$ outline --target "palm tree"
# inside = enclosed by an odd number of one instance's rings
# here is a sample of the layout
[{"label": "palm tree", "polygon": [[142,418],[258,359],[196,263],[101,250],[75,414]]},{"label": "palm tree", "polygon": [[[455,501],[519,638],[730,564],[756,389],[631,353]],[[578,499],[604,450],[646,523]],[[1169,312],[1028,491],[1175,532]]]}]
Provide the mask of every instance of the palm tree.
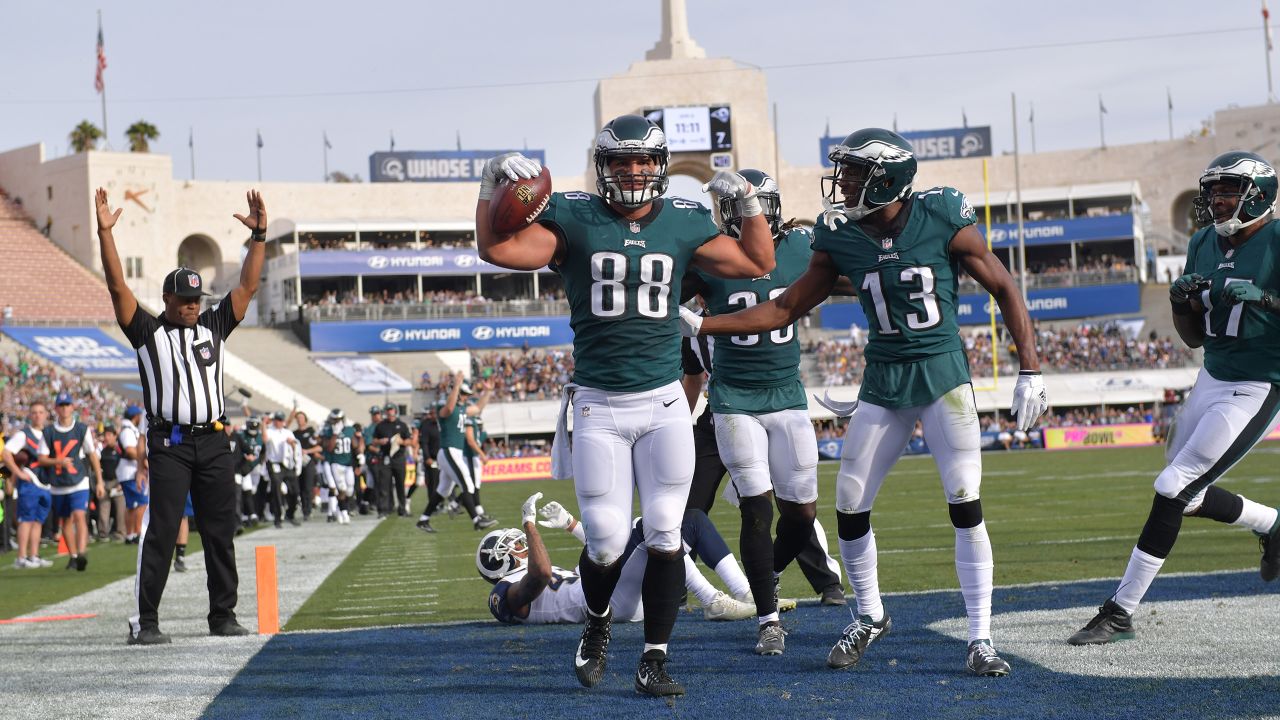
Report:
[{"label": "palm tree", "polygon": [[96,148],[96,144],[99,139],[103,137],[102,131],[96,126],[88,120],[84,120],[76,126],[70,134],[69,138],[73,152],[78,153],[85,152]]},{"label": "palm tree", "polygon": [[139,120],[130,126],[125,133],[128,140],[131,152],[145,153],[149,152],[149,142],[158,139],[159,135],[158,129],[153,125],[143,120]]}]

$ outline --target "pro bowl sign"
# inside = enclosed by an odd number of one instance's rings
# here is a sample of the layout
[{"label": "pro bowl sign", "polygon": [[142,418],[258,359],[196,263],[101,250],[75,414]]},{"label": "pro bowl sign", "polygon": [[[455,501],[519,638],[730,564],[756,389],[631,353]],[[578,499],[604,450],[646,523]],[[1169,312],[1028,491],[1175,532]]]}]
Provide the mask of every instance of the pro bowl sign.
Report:
[{"label": "pro bowl sign", "polygon": [[114,339],[97,327],[67,327],[47,328],[25,327],[5,327],[4,332],[16,341],[63,368],[77,373],[119,375],[134,375],[137,371],[136,355],[132,350]]}]

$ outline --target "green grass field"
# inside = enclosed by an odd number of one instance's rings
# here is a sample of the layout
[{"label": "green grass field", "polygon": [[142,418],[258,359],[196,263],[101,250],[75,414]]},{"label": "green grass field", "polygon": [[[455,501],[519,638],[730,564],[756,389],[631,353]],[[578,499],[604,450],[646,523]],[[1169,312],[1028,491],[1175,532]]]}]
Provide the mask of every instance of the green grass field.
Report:
[{"label": "green grass field", "polygon": [[[983,506],[995,552],[997,585],[1120,576],[1153,498],[1152,482],[1164,464],[1162,446],[1138,449],[984,454]],[[489,618],[485,600],[490,586],[475,572],[474,553],[481,535],[463,518],[437,516],[438,534],[428,535],[416,529],[411,519],[388,519],[375,529],[290,620],[285,630],[328,629]],[[956,588],[953,559],[954,538],[934,464],[927,456],[900,460],[880,494],[872,517],[880,553],[880,578],[884,592]],[[1246,531],[1203,520],[1188,519],[1164,573],[1257,567],[1257,541]],[[1257,448],[1220,483],[1222,487],[1267,504],[1280,505],[1279,443],[1269,443]],[[566,481],[485,484],[482,494],[486,508],[505,525],[517,524],[520,505],[531,492],[543,491],[544,502],[555,498],[577,515],[572,484]],[[834,509],[835,462],[821,465],[819,513],[836,553]],[[554,564],[574,567],[581,546],[567,533],[552,531],[545,538]],[[711,516],[735,553],[740,522],[736,510],[720,499]],[[791,568],[783,578],[783,594],[803,598],[812,594],[799,570]]]}]

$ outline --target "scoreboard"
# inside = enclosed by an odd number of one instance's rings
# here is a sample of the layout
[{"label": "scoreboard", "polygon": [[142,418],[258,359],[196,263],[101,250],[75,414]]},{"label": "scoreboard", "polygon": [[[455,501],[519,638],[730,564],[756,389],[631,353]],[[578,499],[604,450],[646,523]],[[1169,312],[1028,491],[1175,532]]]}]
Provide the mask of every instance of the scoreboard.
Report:
[{"label": "scoreboard", "polygon": [[645,109],[643,115],[664,130],[670,152],[718,152],[732,150],[731,115],[728,105],[714,106],[685,106]]}]

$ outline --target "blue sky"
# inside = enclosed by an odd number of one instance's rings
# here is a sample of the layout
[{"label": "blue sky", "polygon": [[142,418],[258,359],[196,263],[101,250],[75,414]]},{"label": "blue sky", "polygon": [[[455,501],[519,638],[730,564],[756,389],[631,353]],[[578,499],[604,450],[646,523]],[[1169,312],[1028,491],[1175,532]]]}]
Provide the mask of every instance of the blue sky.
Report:
[{"label": "blue sky", "polygon": [[[592,100],[596,79],[622,72],[656,42],[659,34],[659,0],[624,3],[570,2],[263,2],[174,3],[150,1],[71,2],[7,3],[0,11],[5,37],[0,52],[0,150],[43,141],[52,156],[67,153],[67,134],[81,119],[102,122],[93,82],[97,9],[103,10],[110,142],[124,149],[123,129],[139,118],[154,123],[163,134],[153,149],[174,155],[175,176],[189,177],[188,130],[195,132],[197,178],[251,181],[255,176],[255,132],[262,131],[265,181],[319,181],[323,175],[322,132],[332,141],[328,167],[368,177],[368,153],[386,149],[393,131],[398,149],[452,149],[459,131],[464,148],[544,147],[550,167],[580,174],[595,131]],[[1027,117],[1034,103],[1037,148],[1045,151],[1098,144],[1098,94],[1105,99],[1107,144],[1167,139],[1166,87],[1173,96],[1175,134],[1192,132],[1218,108],[1266,102],[1266,74],[1260,4],[1249,0],[1212,4],[1188,2],[955,2],[877,3],[804,0],[771,4],[688,0],[690,33],[712,57],[729,57],[766,68],[771,101],[778,103],[781,153],[790,164],[817,164],[818,142],[829,119],[834,134],[897,120],[902,130],[959,126],[963,109],[972,125],[992,125],[995,152],[1012,149],[1010,93],[1019,94],[1022,147],[1029,148]]]}]

